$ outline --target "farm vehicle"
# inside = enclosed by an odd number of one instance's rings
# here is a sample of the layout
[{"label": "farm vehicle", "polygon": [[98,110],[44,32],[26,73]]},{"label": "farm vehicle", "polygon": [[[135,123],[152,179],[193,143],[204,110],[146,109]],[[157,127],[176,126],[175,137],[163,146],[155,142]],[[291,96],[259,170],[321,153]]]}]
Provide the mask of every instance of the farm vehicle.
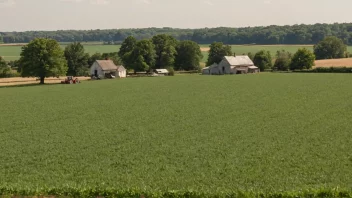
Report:
[{"label": "farm vehicle", "polygon": [[67,78],[65,80],[61,81],[61,84],[79,84],[80,82],[81,81],[77,78],[72,77],[74,76],[67,76]]}]

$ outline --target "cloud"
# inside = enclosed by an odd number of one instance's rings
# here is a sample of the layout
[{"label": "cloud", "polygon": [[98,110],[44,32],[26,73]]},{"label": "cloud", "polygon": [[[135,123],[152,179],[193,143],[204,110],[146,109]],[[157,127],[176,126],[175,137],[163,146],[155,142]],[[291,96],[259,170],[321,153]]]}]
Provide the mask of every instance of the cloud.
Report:
[{"label": "cloud", "polygon": [[270,0],[265,0],[264,3],[265,4],[271,4],[273,2]]},{"label": "cloud", "polygon": [[10,7],[15,5],[16,4],[15,0],[0,0],[0,7]]}]

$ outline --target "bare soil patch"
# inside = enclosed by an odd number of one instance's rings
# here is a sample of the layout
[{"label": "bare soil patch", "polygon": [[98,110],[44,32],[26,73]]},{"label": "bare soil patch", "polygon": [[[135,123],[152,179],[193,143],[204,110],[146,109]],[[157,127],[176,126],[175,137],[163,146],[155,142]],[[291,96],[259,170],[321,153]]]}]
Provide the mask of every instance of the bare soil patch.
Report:
[{"label": "bare soil patch", "polygon": [[333,59],[319,60],[315,61],[315,67],[352,67],[352,58],[344,58],[342,59]]},{"label": "bare soil patch", "polygon": [[211,49],[208,47],[202,47],[200,48],[202,52],[207,52]]},{"label": "bare soil patch", "polygon": [[[28,78],[17,77],[13,78],[0,78],[0,87],[3,86],[10,86],[19,85],[34,84],[38,84],[39,82],[40,81],[35,78]],[[62,83],[60,82],[66,78],[67,77],[60,77],[58,78],[45,78],[45,83],[48,84],[57,84]],[[82,81],[90,79],[90,77],[76,77],[81,81]]]}]

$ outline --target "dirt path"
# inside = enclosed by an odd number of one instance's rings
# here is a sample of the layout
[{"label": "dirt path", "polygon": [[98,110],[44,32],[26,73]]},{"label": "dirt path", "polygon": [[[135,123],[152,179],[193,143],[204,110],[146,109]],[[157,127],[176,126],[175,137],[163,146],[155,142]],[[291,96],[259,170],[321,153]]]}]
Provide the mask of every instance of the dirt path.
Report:
[{"label": "dirt path", "polygon": [[[33,84],[37,84],[40,82],[35,79],[37,78],[26,78],[16,77],[14,78],[0,78],[0,87],[3,86],[9,86],[22,85]],[[66,78],[67,77],[60,77],[58,78],[45,78],[45,83],[48,84],[57,84],[62,83],[60,82]],[[77,77],[80,81],[84,81],[90,79],[90,77]]]}]

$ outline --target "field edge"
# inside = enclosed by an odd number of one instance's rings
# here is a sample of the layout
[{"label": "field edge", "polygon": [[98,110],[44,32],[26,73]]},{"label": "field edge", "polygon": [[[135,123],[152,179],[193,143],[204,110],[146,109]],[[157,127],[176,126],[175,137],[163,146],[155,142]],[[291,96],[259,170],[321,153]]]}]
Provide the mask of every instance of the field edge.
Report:
[{"label": "field edge", "polygon": [[238,190],[223,192],[218,192],[214,193],[210,192],[199,192],[190,190],[186,191],[179,191],[175,190],[165,191],[150,191],[135,189],[124,190],[111,188],[74,188],[70,187],[62,188],[47,188],[25,189],[17,189],[10,187],[0,187],[0,197],[24,197],[22,196],[31,197],[60,197],[64,196],[75,197],[141,197],[152,197],[156,198],[163,197],[186,197],[190,198],[197,197],[238,197],[249,198],[254,197],[267,198],[272,197],[279,198],[294,198],[298,197],[309,198],[317,197],[315,198],[335,197],[352,198],[352,189],[349,190],[345,189],[340,189],[339,187],[333,188],[310,189],[295,191],[259,192]]}]

